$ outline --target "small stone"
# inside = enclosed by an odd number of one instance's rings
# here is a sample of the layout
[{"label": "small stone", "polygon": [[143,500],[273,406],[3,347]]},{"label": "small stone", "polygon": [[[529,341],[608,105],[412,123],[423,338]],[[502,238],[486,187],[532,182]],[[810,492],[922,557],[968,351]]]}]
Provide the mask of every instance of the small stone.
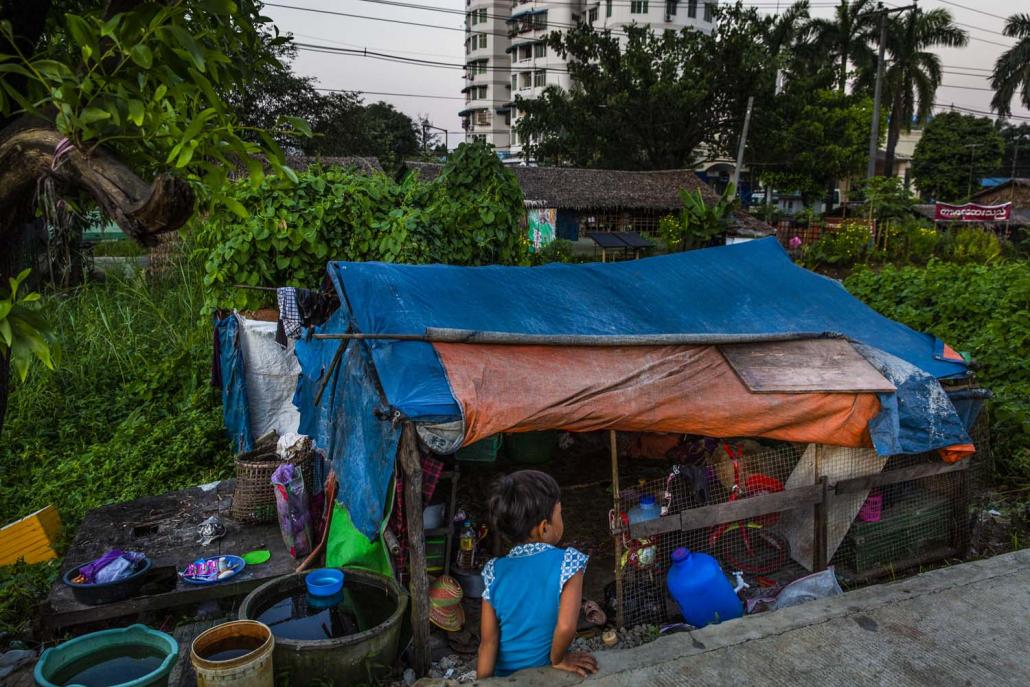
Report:
[{"label": "small stone", "polygon": [[455,655],[450,655],[444,657],[440,659],[439,664],[439,668],[445,671],[449,669],[454,668],[459,665],[460,661],[459,657]]},{"label": "small stone", "polygon": [[410,668],[404,670],[403,676],[403,680],[406,686],[410,687],[415,684],[416,679],[416,675],[414,670]]}]

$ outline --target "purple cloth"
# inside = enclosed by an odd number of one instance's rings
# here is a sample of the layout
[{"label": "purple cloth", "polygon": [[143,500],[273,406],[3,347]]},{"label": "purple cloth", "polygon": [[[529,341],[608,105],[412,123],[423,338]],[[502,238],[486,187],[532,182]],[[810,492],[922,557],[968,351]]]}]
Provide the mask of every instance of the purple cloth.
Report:
[{"label": "purple cloth", "polygon": [[109,550],[97,559],[83,566],[79,569],[79,573],[85,578],[87,584],[92,584],[96,583],[96,579],[99,572],[116,560],[122,557],[123,553],[121,550]]}]

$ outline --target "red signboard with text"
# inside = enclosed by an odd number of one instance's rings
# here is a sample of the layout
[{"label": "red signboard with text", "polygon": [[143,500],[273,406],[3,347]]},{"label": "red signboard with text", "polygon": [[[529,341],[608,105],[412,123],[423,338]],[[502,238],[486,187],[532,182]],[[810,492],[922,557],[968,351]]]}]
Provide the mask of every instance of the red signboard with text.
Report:
[{"label": "red signboard with text", "polygon": [[934,211],[934,221],[986,222],[1008,221],[1011,216],[1012,203],[1011,202],[997,205],[983,205],[972,203],[958,205],[943,203],[936,203]]}]

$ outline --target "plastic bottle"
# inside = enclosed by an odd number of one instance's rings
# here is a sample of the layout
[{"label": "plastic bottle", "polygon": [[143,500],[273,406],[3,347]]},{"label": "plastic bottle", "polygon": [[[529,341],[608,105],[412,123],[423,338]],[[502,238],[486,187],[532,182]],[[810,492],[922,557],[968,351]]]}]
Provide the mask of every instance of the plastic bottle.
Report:
[{"label": "plastic bottle", "polygon": [[472,569],[474,564],[474,557],[476,538],[476,533],[471,520],[466,519],[462,527],[462,531],[459,540],[459,547],[457,564],[459,568],[466,569]]},{"label": "plastic bottle", "polygon": [[686,622],[697,628],[743,616],[742,604],[716,560],[711,556],[703,553],[691,552],[681,546],[672,553],[672,566],[667,577],[668,590],[679,606]]},{"label": "plastic bottle", "polygon": [[638,505],[630,509],[628,513],[628,517],[630,524],[635,524],[657,518],[661,515],[660,510],[653,495],[646,494],[639,497]]}]

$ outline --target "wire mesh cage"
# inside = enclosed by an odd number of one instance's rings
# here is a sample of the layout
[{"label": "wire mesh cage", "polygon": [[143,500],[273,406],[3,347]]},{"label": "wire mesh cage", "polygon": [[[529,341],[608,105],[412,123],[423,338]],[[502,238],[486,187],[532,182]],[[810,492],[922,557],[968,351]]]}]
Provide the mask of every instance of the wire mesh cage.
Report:
[{"label": "wire mesh cage", "polygon": [[[948,466],[934,453],[883,458],[870,449],[782,443],[766,446],[750,441],[725,443],[708,440],[690,464],[673,464],[666,477],[621,487],[612,523],[616,559],[616,580],[609,601],[621,625],[660,624],[676,618],[679,609],[665,590],[673,552],[680,547],[714,556],[725,574],[740,572],[750,587],[743,594],[749,598],[768,597],[792,581],[832,564],[841,582],[856,584],[895,571],[962,554],[966,547],[972,460]],[[986,443],[986,425],[979,423],[973,436],[982,450]]]}]

